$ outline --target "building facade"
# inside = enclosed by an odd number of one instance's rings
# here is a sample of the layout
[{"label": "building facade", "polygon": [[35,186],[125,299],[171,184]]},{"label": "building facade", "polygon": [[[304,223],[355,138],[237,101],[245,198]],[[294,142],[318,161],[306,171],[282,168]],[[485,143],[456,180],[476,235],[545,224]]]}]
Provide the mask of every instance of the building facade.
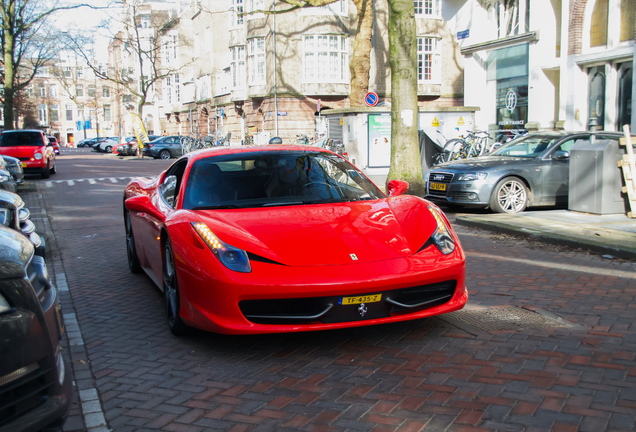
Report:
[{"label": "building facade", "polygon": [[453,10],[453,17],[450,23],[464,58],[465,101],[467,105],[477,105],[482,108],[476,115],[476,128],[506,134],[527,129],[606,130],[621,130],[624,124],[630,125],[633,131],[636,126],[636,118],[632,111],[632,101],[636,88],[632,78],[635,62],[635,0],[526,0],[504,1],[472,0],[467,1],[445,0]]},{"label": "building facade", "polygon": [[[316,8],[304,8],[282,13],[291,6],[280,1],[264,0],[200,0],[192,2],[178,14],[175,25],[160,32],[161,58],[177,72],[163,79],[161,100],[158,104],[161,117],[161,129],[169,134],[192,135],[216,140],[230,136],[230,142],[266,142],[268,137],[279,136],[287,143],[296,142],[297,135],[302,134],[312,137],[329,133],[329,122],[317,114],[324,109],[349,108],[350,78],[349,68],[357,24],[357,11],[352,1],[339,0],[327,6]],[[463,57],[449,27],[444,19],[443,0],[414,1],[417,22],[418,72],[418,94],[421,107],[463,105]],[[379,95],[380,103],[389,104],[391,96],[388,39],[388,0],[375,0],[374,7],[373,48],[371,54],[370,89]],[[277,14],[259,12],[275,9]]]}]

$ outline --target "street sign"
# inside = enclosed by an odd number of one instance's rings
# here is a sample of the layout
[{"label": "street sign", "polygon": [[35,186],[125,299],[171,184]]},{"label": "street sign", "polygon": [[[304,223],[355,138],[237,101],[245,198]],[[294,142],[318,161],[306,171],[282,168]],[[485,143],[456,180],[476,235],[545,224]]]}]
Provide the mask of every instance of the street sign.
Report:
[{"label": "street sign", "polygon": [[457,40],[460,40],[465,39],[469,37],[469,29],[462,31],[458,31],[457,34]]},{"label": "street sign", "polygon": [[377,93],[373,92],[370,92],[366,94],[365,98],[365,102],[367,106],[372,107],[377,105],[379,99]]}]

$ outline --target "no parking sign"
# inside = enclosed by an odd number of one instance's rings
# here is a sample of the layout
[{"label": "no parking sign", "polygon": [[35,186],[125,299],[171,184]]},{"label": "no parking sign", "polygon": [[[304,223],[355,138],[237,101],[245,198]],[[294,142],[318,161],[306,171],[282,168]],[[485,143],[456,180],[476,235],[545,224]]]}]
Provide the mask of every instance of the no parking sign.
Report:
[{"label": "no parking sign", "polygon": [[379,99],[377,93],[373,92],[370,92],[366,94],[365,98],[365,102],[367,106],[372,107],[377,105]]}]

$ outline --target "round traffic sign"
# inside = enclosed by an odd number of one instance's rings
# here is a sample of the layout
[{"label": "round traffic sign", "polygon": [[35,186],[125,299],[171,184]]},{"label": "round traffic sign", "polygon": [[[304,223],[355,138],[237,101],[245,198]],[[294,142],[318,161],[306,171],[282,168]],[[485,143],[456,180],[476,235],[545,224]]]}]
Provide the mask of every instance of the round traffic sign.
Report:
[{"label": "round traffic sign", "polygon": [[365,102],[367,106],[372,107],[377,105],[379,99],[377,93],[373,92],[370,92],[366,94],[365,98]]}]

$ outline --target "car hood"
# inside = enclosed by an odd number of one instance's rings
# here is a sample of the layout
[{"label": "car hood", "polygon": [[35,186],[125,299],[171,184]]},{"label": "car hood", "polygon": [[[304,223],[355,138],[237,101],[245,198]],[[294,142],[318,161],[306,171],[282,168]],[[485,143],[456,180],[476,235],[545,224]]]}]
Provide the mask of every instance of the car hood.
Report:
[{"label": "car hood", "polygon": [[305,205],[234,210],[192,210],[224,242],[270,260],[289,266],[309,266],[334,265],[380,261],[413,255],[422,247],[436,228],[436,223],[427,208],[429,203],[419,197],[403,196],[387,199],[331,204]]},{"label": "car hood", "polygon": [[481,157],[459,160],[443,163],[432,168],[437,171],[450,170],[459,172],[468,171],[472,171],[510,164],[517,164],[521,162],[527,162],[532,160],[535,158],[527,158],[504,156],[483,156]]},{"label": "car hood", "polygon": [[11,147],[0,147],[0,154],[14,157],[18,158],[23,157],[33,157],[36,151],[43,153],[44,151],[44,146],[13,146]]}]

